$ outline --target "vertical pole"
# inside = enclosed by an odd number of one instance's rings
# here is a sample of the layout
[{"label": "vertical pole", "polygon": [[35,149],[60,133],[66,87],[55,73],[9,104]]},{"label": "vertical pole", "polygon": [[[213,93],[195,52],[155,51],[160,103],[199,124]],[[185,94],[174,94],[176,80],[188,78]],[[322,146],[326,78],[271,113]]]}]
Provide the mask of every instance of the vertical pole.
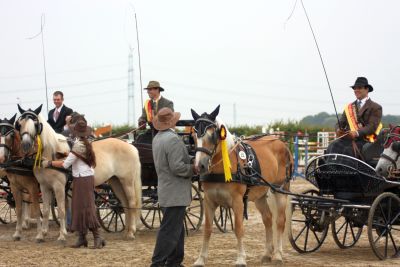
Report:
[{"label": "vertical pole", "polygon": [[48,101],[48,94],[47,79],[46,62],[45,56],[44,39],[44,34],[43,30],[44,26],[44,14],[42,14],[41,21],[41,31],[42,49],[43,60],[44,72],[45,87],[46,93],[45,91],[46,99],[46,103],[47,113],[49,112]]}]

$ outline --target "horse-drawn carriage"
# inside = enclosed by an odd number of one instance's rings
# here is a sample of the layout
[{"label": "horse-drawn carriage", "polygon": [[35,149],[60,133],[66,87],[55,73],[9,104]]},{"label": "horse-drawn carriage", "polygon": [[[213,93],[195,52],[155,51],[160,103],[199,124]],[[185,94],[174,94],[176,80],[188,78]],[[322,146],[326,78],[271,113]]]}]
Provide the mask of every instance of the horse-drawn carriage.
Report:
[{"label": "horse-drawn carriage", "polygon": [[[152,154],[151,131],[149,130],[135,136],[135,140],[132,144],[138,149],[141,163],[142,197],[142,206],[140,219],[144,226],[150,229],[157,229],[160,225],[162,218],[162,213],[158,202],[157,189],[157,175]],[[111,188],[106,183],[97,188],[96,203],[98,210],[99,219],[102,226],[107,232],[117,232],[121,231],[125,228],[124,223],[124,210]],[[192,203],[187,207],[184,224],[187,234],[197,231],[201,226],[203,218],[203,199],[198,181],[198,175],[192,178]],[[182,139],[188,149],[189,155],[194,156],[194,142],[190,132],[195,121],[189,120],[181,120],[177,122],[177,133]]]},{"label": "horse-drawn carriage", "polygon": [[[301,253],[309,253],[318,250],[325,240],[330,226],[335,243],[342,249],[350,248],[358,242],[361,236],[364,226],[367,227],[368,238],[370,246],[377,257],[381,259],[400,257],[400,177],[385,177],[377,174],[375,167],[376,161],[365,162],[350,156],[339,154],[326,154],[314,158],[308,165],[305,172],[305,177],[316,188],[307,190],[299,194],[295,194],[292,200],[293,211],[289,239],[293,248]],[[391,131],[383,143],[380,143],[381,148],[391,149],[394,135]],[[381,155],[378,165],[384,160]]]},{"label": "horse-drawn carriage", "polygon": [[[162,217],[161,209],[158,203],[157,190],[157,176],[152,155],[151,134],[148,130],[132,144],[138,149],[141,165],[142,199],[142,203],[140,219],[145,226],[150,229],[155,229],[159,227]],[[122,232],[126,227],[125,209],[122,203],[114,192],[111,185],[107,182],[97,186],[94,192],[99,221],[103,229],[108,232]],[[187,207],[185,218],[185,226],[187,234],[195,231],[199,229],[201,225],[203,217],[203,200],[198,183],[198,176],[192,178],[193,182],[192,187],[192,200],[191,205]],[[10,223],[15,222],[17,218],[15,210],[15,200],[11,191],[7,177],[2,177],[0,185],[0,221],[3,223]],[[191,134],[191,128],[193,125],[193,121],[187,120],[181,120],[177,124],[179,134],[187,147],[189,154],[194,155],[194,143]],[[67,201],[72,197],[72,176],[70,172],[67,172],[67,180],[65,188],[65,194]],[[57,201],[53,197],[51,208],[52,217],[59,225],[58,216]],[[33,166],[20,166],[25,167],[29,170]],[[9,165],[15,165],[15,161],[13,163]]]}]

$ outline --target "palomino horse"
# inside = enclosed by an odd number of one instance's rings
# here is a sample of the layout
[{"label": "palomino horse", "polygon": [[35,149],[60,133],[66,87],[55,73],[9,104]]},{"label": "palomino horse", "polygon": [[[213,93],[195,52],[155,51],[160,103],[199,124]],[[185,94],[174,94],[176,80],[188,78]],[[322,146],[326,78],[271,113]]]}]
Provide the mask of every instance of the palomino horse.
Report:
[{"label": "palomino horse", "polygon": [[[30,205],[30,214],[37,222],[38,231],[39,233],[40,222],[39,185],[31,170],[27,169],[22,166],[19,166],[12,164],[15,159],[21,159],[23,156],[20,146],[20,138],[14,127],[14,123],[16,115],[15,115],[9,120],[5,119],[0,121],[0,163],[2,164],[9,165],[4,170],[10,183],[11,190],[14,197],[17,220],[15,233],[13,235],[13,239],[17,241],[21,240],[21,232],[23,227],[27,227],[27,217],[24,211],[26,210],[28,205],[24,204],[24,201],[29,195],[28,200],[33,204]],[[26,191],[28,195],[24,193]]]},{"label": "palomino horse", "polygon": [[[251,156],[258,158],[261,173],[260,180],[264,179],[264,185],[257,184],[250,187],[237,181],[227,182],[223,180],[208,181],[202,177],[223,176],[224,172],[221,148],[221,139],[226,138],[229,156],[232,166],[232,176],[238,175],[240,171],[237,166],[243,164],[244,158],[250,161],[249,154],[238,152],[239,144],[229,132],[221,120],[217,117],[219,110],[219,106],[210,114],[204,113],[200,116],[192,109],[192,115],[195,121],[196,141],[196,150],[195,165],[201,176],[202,186],[204,190],[205,216],[205,225],[202,249],[198,258],[193,266],[204,266],[208,255],[209,240],[212,232],[212,224],[215,210],[219,206],[229,207],[233,209],[234,215],[234,229],[238,244],[238,254],[235,266],[246,266],[246,256],[242,239],[244,235],[243,219],[244,211],[244,198],[254,202],[262,217],[266,232],[265,249],[261,262],[269,262],[282,263],[282,241],[286,218],[287,195],[275,193],[270,194],[275,203],[274,207],[276,216],[277,233],[273,234],[272,225],[272,212],[267,202],[267,194],[269,187],[265,186],[265,181],[278,185],[282,185],[287,191],[290,184],[286,183],[292,174],[293,159],[290,152],[284,143],[276,138],[263,136],[242,141],[252,147],[256,154]],[[225,127],[225,135],[221,138],[221,131]]]},{"label": "palomino horse", "polygon": [[[110,138],[93,142],[93,149],[96,156],[95,179],[95,186],[100,185],[108,180],[114,192],[123,205],[125,212],[127,231],[125,235],[127,239],[133,239],[136,231],[136,222],[140,215],[141,201],[141,167],[137,149],[133,146],[125,142],[118,139]],[[56,154],[67,154],[69,151],[69,147],[64,136],[57,134],[40,114],[41,106],[34,110],[24,110],[18,105],[21,116],[16,123],[16,127],[20,132],[22,140],[22,146],[24,151],[28,151],[36,143],[40,140],[42,148],[41,152],[43,159],[55,159]],[[66,177],[64,173],[54,169],[35,167],[34,173],[40,184],[43,200],[43,215],[44,233],[48,228],[48,217],[52,191],[54,191],[58,205],[58,214],[60,217],[60,236],[58,240],[65,241],[65,191]]]},{"label": "palomino horse", "polygon": [[376,166],[375,171],[380,175],[387,177],[392,174],[399,175],[400,163],[400,126],[391,126],[383,144],[384,149],[378,162]]}]

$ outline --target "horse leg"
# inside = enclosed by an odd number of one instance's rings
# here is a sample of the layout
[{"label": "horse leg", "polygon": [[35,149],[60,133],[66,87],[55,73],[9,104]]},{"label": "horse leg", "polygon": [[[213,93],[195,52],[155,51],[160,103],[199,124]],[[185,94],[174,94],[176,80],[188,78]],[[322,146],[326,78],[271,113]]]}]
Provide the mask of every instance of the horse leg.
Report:
[{"label": "horse leg", "polygon": [[34,184],[30,187],[29,191],[31,196],[32,201],[31,208],[31,214],[32,218],[34,218],[36,222],[38,233],[39,231],[41,217],[40,219],[40,213],[39,194],[39,189],[37,185],[38,184]]},{"label": "horse leg", "polygon": [[209,242],[212,231],[212,225],[214,217],[215,209],[216,211],[217,206],[212,203],[208,199],[207,195],[205,195],[204,202],[205,225],[204,226],[203,239],[201,251],[196,261],[193,266],[196,267],[200,267],[205,266],[206,261],[208,256],[208,252]]},{"label": "horse leg", "polygon": [[42,195],[43,207],[43,221],[39,220],[37,222],[37,227],[38,233],[35,239],[37,243],[44,242],[44,236],[47,234],[48,230],[48,224],[50,208],[50,204],[52,196],[52,193],[50,189],[45,186],[44,187],[41,183],[40,187]]},{"label": "horse leg", "polygon": [[[65,210],[65,184],[59,183],[61,184],[57,184],[54,188],[54,193],[56,198],[57,204],[58,217],[60,224],[59,232],[60,232],[59,236],[57,240],[62,245],[66,246],[66,237],[67,233],[66,229]],[[48,215],[47,218],[48,220]]]},{"label": "horse leg", "polygon": [[29,219],[30,219],[29,211],[30,209],[30,203],[26,202],[22,196],[22,219],[22,228],[26,230],[27,229],[29,229],[30,223]]},{"label": "horse leg", "polygon": [[11,185],[11,190],[13,194],[15,202],[15,206],[17,218],[16,229],[15,233],[13,235],[13,240],[18,241],[21,239],[22,223],[23,219],[22,212],[23,214],[22,207],[22,192],[12,184]]},{"label": "horse leg", "polygon": [[283,251],[282,246],[285,227],[286,221],[286,211],[287,199],[287,195],[277,193],[273,193],[272,195],[275,201],[276,206],[275,208],[276,214],[275,218],[276,222],[276,243],[274,247],[274,250],[272,258],[272,262],[276,264],[283,264]]},{"label": "horse leg", "polygon": [[272,258],[273,250],[273,240],[272,219],[272,214],[268,206],[267,200],[266,196],[263,196],[255,201],[255,205],[256,207],[259,211],[262,217],[263,222],[265,229],[266,238],[265,243],[265,251],[263,256],[262,257],[261,262],[262,264],[270,262]]},{"label": "horse leg", "polygon": [[244,231],[243,218],[244,206],[243,199],[241,195],[239,195],[233,199],[232,207],[234,214],[234,225],[235,229],[234,229],[238,244],[238,252],[237,259],[235,263],[235,267],[242,267],[247,266],[246,261],[246,254],[244,248],[243,241]]},{"label": "horse leg", "polygon": [[[121,203],[121,204],[124,208],[125,216],[126,221],[125,222],[126,231],[125,236],[126,239],[133,239],[135,238],[134,234],[136,231],[136,223],[135,225],[135,229],[133,229],[133,225],[132,224],[137,222],[133,222],[131,210],[129,208],[130,203],[128,203],[128,199],[125,192],[132,191],[129,186],[125,187],[126,190],[124,191],[120,181],[116,178],[113,178],[109,180],[113,191]],[[127,208],[124,207],[129,207]]]},{"label": "horse leg", "polygon": [[126,238],[129,239],[134,239],[137,228],[136,226],[137,222],[140,217],[140,210],[141,206],[140,199],[137,195],[138,193],[136,188],[130,187],[125,187],[125,193],[128,206],[126,210],[126,215],[127,213],[126,220],[127,229]]}]

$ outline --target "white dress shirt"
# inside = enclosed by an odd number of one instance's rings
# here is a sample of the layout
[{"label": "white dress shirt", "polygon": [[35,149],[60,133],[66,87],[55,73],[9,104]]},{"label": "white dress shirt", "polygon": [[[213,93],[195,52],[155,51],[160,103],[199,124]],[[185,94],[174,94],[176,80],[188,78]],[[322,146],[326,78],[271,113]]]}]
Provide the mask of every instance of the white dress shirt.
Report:
[{"label": "white dress shirt", "polygon": [[93,176],[94,174],[94,169],[88,165],[74,154],[70,152],[68,156],[64,161],[63,166],[65,168],[69,168],[72,164],[72,171],[73,177],[78,177]]},{"label": "white dress shirt", "polygon": [[63,107],[63,103],[59,108],[55,108],[54,112],[53,113],[53,118],[54,122],[56,122],[58,118],[57,117],[56,119],[56,115],[55,117],[57,110],[58,112],[58,116],[59,118],[60,112],[61,114],[61,110]]}]

